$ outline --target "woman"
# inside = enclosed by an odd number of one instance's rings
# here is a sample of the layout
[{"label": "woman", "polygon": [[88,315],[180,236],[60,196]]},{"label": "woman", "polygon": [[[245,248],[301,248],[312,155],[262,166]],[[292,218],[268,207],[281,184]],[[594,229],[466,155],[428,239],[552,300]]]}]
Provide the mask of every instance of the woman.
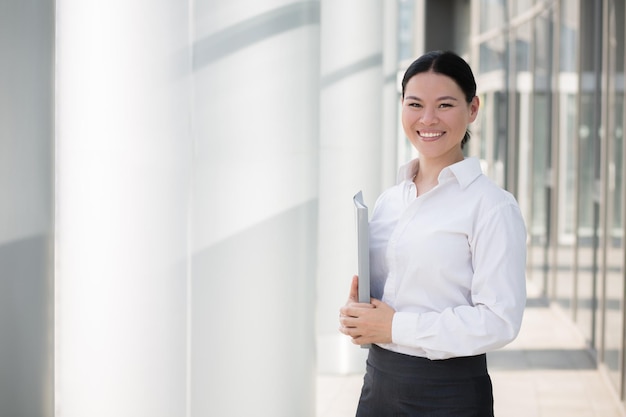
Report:
[{"label": "woman", "polygon": [[485,353],[510,343],[519,333],[526,298],[525,275],[526,231],[518,205],[514,198],[482,174],[477,158],[465,158],[462,149],[469,138],[468,126],[476,119],[479,106],[474,77],[468,64],[454,53],[437,51],[425,54],[410,65],[402,81],[402,124],[406,135],[420,156],[401,168],[397,185],[385,191],[377,200],[370,222],[370,262],[372,299],[370,304],[358,303],[358,279],[353,277],[348,303],[340,309],[340,331],[351,337],[355,345],[371,344],[357,417],[418,416],[493,417],[493,401],[491,381],[487,370]]}]

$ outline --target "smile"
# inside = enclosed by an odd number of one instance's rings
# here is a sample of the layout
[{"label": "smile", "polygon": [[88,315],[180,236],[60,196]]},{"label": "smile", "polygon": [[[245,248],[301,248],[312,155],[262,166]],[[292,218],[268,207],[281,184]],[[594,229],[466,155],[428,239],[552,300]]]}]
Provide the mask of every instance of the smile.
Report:
[{"label": "smile", "polygon": [[418,133],[422,138],[429,139],[435,139],[440,137],[446,132],[426,132],[418,131]]}]

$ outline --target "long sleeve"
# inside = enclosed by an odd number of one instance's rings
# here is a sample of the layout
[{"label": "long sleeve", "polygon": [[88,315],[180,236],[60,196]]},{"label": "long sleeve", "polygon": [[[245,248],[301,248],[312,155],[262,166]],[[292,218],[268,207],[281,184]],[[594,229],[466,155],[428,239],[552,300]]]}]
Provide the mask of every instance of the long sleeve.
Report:
[{"label": "long sleeve", "polygon": [[481,224],[478,224],[473,238],[470,242],[474,272],[471,285],[471,304],[445,307],[442,311],[433,311],[420,313],[396,312],[393,323],[393,342],[399,345],[421,348],[430,359],[440,359],[456,356],[468,356],[482,353],[505,346],[516,337],[521,325],[526,298],[525,264],[526,256],[526,236],[525,227],[518,207],[510,203],[503,203],[485,214]]},{"label": "long sleeve", "polygon": [[442,171],[437,187],[416,199],[412,181],[406,180],[386,191],[378,200],[370,224],[370,253],[372,282],[378,296],[396,310],[392,325],[392,343],[380,346],[400,353],[437,359],[479,354],[504,346],[516,337],[520,329],[526,298],[525,266],[526,262],[526,230],[518,204],[511,195],[494,184],[482,174],[477,159],[467,159]]}]

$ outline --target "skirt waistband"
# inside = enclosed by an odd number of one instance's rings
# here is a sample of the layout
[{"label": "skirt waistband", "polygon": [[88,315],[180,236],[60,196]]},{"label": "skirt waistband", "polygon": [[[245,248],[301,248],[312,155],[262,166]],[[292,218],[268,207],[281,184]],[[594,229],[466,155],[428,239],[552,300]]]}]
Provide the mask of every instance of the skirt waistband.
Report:
[{"label": "skirt waistband", "polygon": [[486,354],[465,357],[461,357],[439,360],[431,360],[426,358],[413,356],[395,352],[382,348],[376,345],[371,345],[367,361],[368,365],[384,373],[400,376],[407,376],[412,378],[445,379],[465,378],[483,376],[488,374],[487,367]]}]

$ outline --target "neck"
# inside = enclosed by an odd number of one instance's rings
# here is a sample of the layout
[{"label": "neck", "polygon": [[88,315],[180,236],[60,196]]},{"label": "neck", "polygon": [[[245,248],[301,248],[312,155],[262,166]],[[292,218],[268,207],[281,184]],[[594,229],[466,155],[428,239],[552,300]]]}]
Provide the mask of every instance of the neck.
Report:
[{"label": "neck", "polygon": [[464,156],[462,154],[452,160],[448,159],[448,160],[420,158],[417,172],[413,180],[413,181],[417,188],[417,194],[420,195],[427,192],[438,185],[438,178],[442,170],[446,167],[463,160]]},{"label": "neck", "polygon": [[416,177],[419,176],[419,177],[427,180],[431,180],[436,182],[439,175],[444,168],[451,165],[461,161],[464,159],[464,156],[461,154],[452,159],[434,159],[420,158],[419,163],[419,168]]}]

